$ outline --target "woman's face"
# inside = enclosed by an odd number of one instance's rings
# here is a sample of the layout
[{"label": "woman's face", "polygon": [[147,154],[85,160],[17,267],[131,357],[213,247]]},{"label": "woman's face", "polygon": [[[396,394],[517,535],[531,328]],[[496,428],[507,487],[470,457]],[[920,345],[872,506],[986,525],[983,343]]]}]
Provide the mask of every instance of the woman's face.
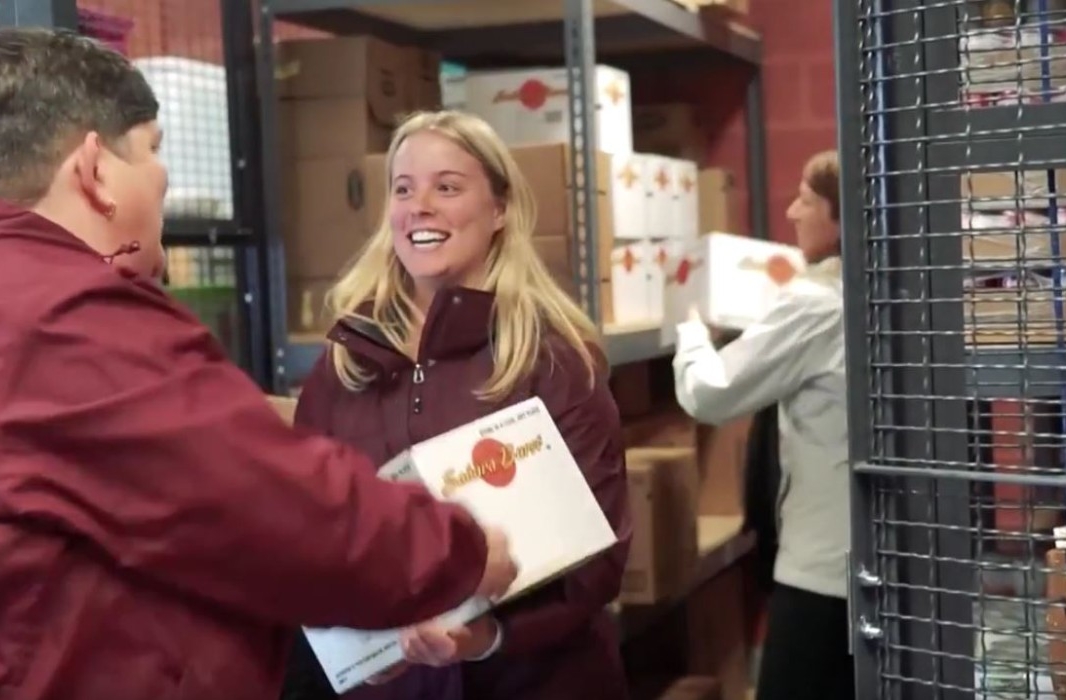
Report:
[{"label": "woman's face", "polygon": [[832,219],[830,202],[813,191],[805,182],[801,182],[798,194],[787,210],[786,215],[795,228],[797,245],[804,255],[808,263],[815,264],[839,252],[839,230],[837,222]]},{"label": "woman's face", "polygon": [[392,176],[389,215],[395,253],[414,283],[418,303],[427,303],[438,289],[452,285],[478,287],[484,275],[484,267],[495,234],[503,228],[504,208],[493,195],[488,178],[480,161],[446,137],[430,130],[409,135],[396,151],[391,167]]}]

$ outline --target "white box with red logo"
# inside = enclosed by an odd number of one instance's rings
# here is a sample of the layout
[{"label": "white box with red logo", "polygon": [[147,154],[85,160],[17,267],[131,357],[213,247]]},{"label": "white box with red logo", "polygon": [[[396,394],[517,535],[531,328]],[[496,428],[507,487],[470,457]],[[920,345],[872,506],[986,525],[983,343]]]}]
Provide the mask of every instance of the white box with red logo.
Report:
[{"label": "white box with red logo", "polygon": [[692,161],[672,159],[670,163],[671,170],[670,187],[671,228],[666,236],[671,238],[694,239],[699,235],[698,179],[699,171],[697,164]]},{"label": "white box with red logo", "polygon": [[613,318],[612,323],[618,325],[632,325],[656,323],[662,319],[662,278],[661,269],[656,257],[656,247],[647,239],[638,241],[617,242],[611,253],[611,283]]},{"label": "white box with red logo", "polygon": [[[509,538],[512,554],[519,568],[519,576],[499,603],[507,602],[567,572],[614,545],[617,538],[542,400],[533,397],[414,446],[379,469],[379,477],[391,480],[420,481],[436,498],[463,504],[480,523],[501,528]],[[342,628],[305,628],[305,633],[335,692],[341,694],[403,660],[399,630],[367,631]],[[486,600],[473,598],[437,619],[446,626],[460,626],[485,613],[493,606]]]},{"label": "white box with red logo", "polygon": [[727,233],[711,233],[690,241],[667,241],[664,247],[664,321],[662,340],[664,345],[676,343],[676,324],[687,320],[690,308],[696,307],[706,323],[717,328],[743,330],[762,319],[780,298],[785,286],[806,269],[806,263],[800,250],[792,246]]},{"label": "white box with red logo", "polygon": [[646,216],[648,235],[654,239],[675,238],[674,213],[674,185],[675,170],[672,159],[663,156],[645,155],[641,157],[645,163],[643,171],[646,202]]},{"label": "white box with red logo", "polygon": [[613,215],[615,241],[641,241],[649,236],[648,225],[647,196],[644,172],[648,158],[640,154],[629,154],[615,154],[611,156],[612,173],[610,192]]},{"label": "white box with red logo", "polygon": [[[468,73],[466,80],[466,110],[484,118],[509,145],[567,142],[570,140],[570,108],[567,68],[538,68]],[[597,150],[610,154],[633,152],[630,77],[625,71],[605,66],[597,66],[594,73],[595,101],[595,129],[597,137]]]}]

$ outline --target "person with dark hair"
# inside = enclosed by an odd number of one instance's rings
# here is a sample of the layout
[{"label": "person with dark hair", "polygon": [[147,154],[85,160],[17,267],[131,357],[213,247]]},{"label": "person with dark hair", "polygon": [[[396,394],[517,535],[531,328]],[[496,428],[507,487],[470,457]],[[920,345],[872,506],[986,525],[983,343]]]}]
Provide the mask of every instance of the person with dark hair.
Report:
[{"label": "person with dark hair", "polygon": [[797,195],[787,212],[795,228],[797,243],[809,267],[785,286],[780,300],[739,338],[719,350],[712,345],[706,326],[696,316],[678,326],[678,344],[674,364],[676,397],[687,413],[702,423],[718,425],[777,405],[780,479],[773,516],[778,524],[768,629],[757,688],[757,700],[850,700],[856,692],[848,640],[846,561],[850,527],[846,393],[839,218],[839,168],[836,152],[817,153],[805,166]]},{"label": "person with dark hair", "polygon": [[155,97],[142,76],[120,55],[70,32],[0,28],[0,593],[0,700],[135,700],[173,698],[260,700],[278,695],[293,633],[301,624],[379,629],[411,626],[446,612],[474,594],[493,596],[504,594],[517,574],[502,533],[481,527],[459,506],[438,503],[424,488],[377,480],[368,457],[343,444],[289,428],[198,321],[166,295],[153,278],[162,273],[162,214],[168,174],[156,155],[162,138]]}]

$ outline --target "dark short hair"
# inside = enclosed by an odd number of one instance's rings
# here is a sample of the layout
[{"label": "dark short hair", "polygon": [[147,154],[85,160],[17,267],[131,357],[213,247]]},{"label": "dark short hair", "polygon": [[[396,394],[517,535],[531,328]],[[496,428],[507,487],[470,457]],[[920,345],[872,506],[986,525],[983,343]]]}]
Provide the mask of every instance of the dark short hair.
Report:
[{"label": "dark short hair", "polygon": [[839,159],[836,150],[827,150],[814,155],[807,161],[803,171],[803,180],[811,190],[829,203],[830,213],[833,221],[839,221],[840,207],[839,176]]},{"label": "dark short hair", "polygon": [[0,27],[0,199],[28,205],[38,202],[47,191],[61,162],[87,133],[97,131],[109,148],[136,126],[157,119],[159,106],[151,88],[141,73],[122,55],[93,40],[65,30]]}]

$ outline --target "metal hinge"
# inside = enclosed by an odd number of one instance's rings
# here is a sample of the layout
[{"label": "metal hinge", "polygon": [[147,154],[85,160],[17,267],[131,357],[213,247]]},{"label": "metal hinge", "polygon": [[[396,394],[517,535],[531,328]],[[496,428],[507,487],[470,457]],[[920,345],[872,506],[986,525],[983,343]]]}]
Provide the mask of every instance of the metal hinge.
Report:
[{"label": "metal hinge", "polygon": [[866,641],[878,641],[884,637],[883,629],[872,623],[863,614],[855,620],[855,602],[854,597],[859,594],[860,590],[879,587],[883,582],[882,578],[868,569],[864,565],[860,565],[859,571],[854,576],[850,551],[846,555],[846,565],[848,585],[847,590],[847,609],[849,654],[854,654],[854,643],[856,630]]}]

